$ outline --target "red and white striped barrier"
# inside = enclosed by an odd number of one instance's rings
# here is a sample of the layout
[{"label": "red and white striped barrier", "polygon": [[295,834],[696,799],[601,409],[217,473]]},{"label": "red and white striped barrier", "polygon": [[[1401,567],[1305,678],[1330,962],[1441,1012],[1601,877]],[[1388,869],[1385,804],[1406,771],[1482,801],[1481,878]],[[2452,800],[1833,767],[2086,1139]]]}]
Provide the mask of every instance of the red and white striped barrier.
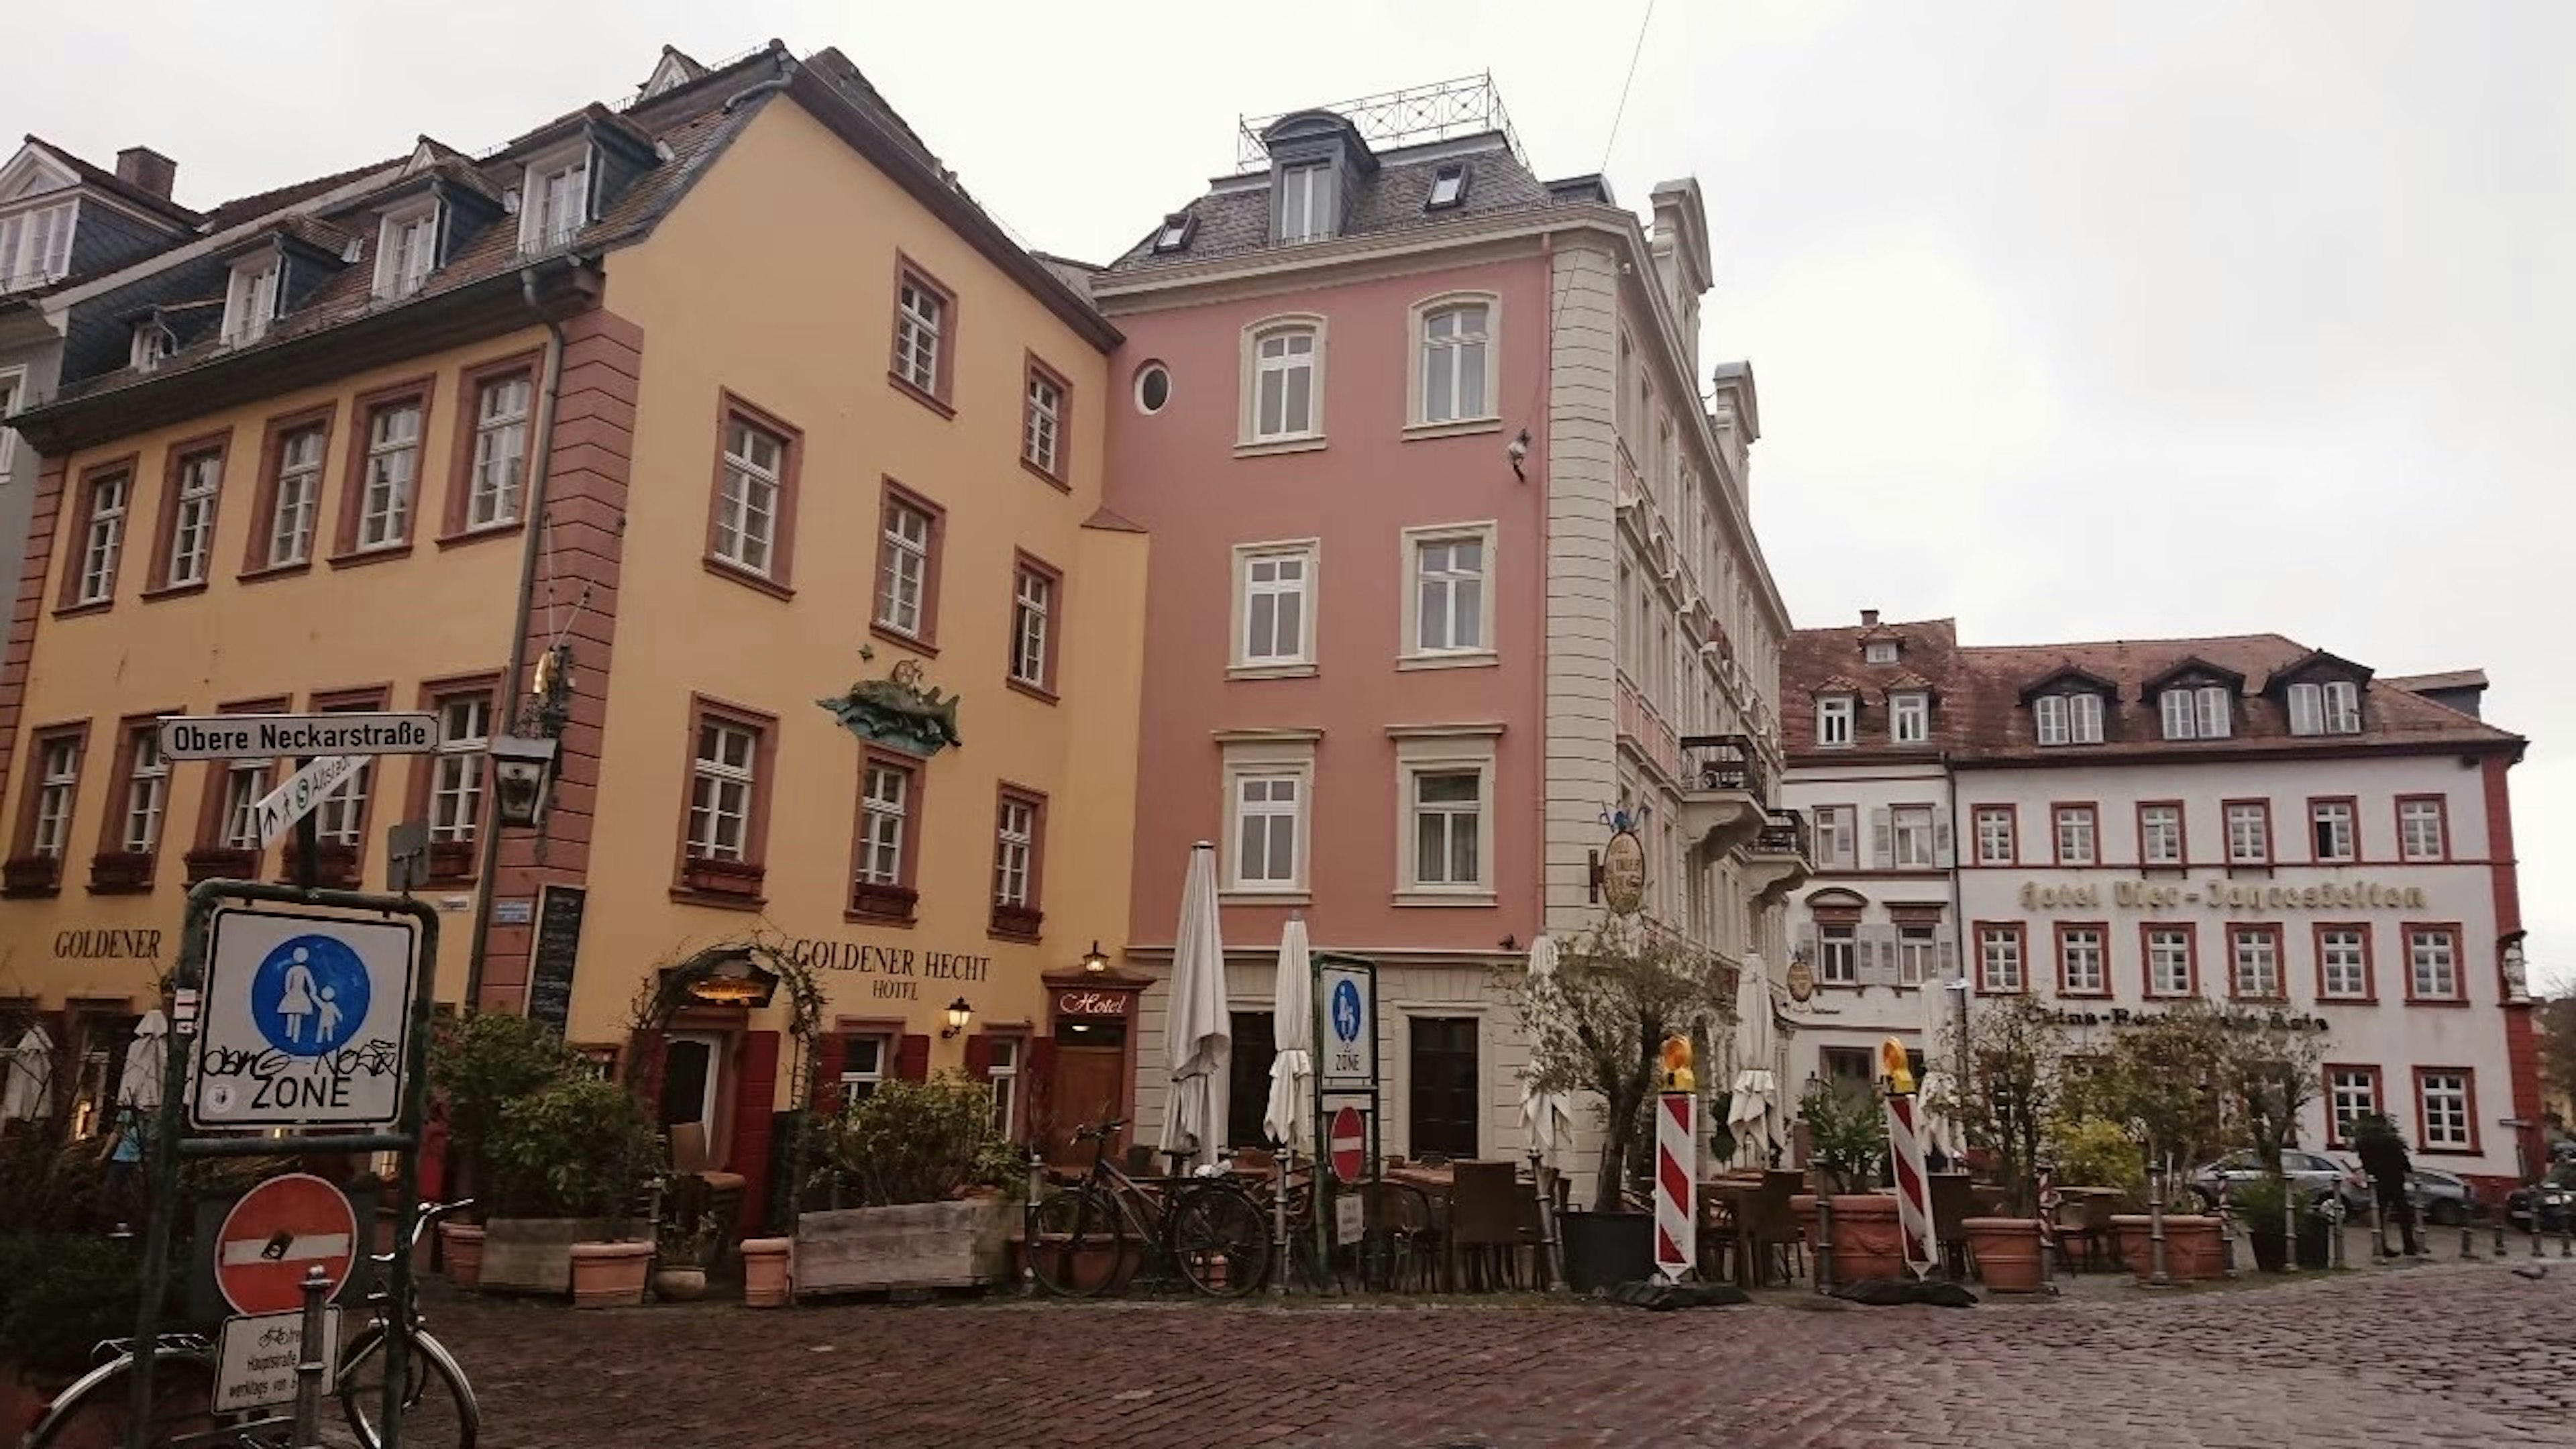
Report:
[{"label": "red and white striped barrier", "polygon": [[1938,1258],[1930,1207],[1928,1178],[1922,1141],[1917,1129],[1915,1084],[1901,1043],[1890,1037],[1881,1048],[1883,1074],[1887,1087],[1886,1106],[1890,1162],[1896,1183],[1903,1254],[1908,1267],[1917,1279],[1927,1277]]},{"label": "red and white striped barrier", "polygon": [[1655,1270],[1661,1277],[1678,1283],[1696,1265],[1696,1095],[1691,1091],[1661,1093],[1656,1114]]}]

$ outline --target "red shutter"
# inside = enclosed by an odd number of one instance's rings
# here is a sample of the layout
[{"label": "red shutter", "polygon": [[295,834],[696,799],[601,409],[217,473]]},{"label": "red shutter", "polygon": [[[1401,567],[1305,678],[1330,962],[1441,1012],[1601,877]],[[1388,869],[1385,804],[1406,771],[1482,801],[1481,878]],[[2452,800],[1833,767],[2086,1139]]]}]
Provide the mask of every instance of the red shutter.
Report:
[{"label": "red shutter", "polygon": [[735,1087],[735,1112],[729,1170],[744,1175],[741,1226],[746,1233],[758,1232],[767,1217],[769,1168],[780,1038],[777,1031],[747,1032],[741,1045]]},{"label": "red shutter", "polygon": [[1044,1143],[1054,1129],[1053,1086],[1052,1073],[1056,1042],[1051,1035],[1030,1038],[1022,1077],[1025,1105],[1024,1109],[1028,1138],[1033,1143]]},{"label": "red shutter", "polygon": [[841,1076],[845,1068],[847,1052],[846,1038],[838,1034],[826,1034],[817,1041],[812,1089],[809,1095],[809,1105],[818,1112],[837,1113],[842,1105]]},{"label": "red shutter", "polygon": [[895,1076],[903,1080],[916,1082],[927,1081],[930,1038],[926,1035],[908,1035],[901,1036],[894,1066]]},{"label": "red shutter", "polygon": [[989,1034],[978,1032],[967,1039],[965,1050],[965,1068],[969,1076],[979,1080],[990,1078],[992,1063],[992,1039]]},{"label": "red shutter", "polygon": [[658,1114],[665,1059],[665,1034],[658,1030],[641,1030],[631,1033],[623,1076],[637,1096],[649,1110]]}]

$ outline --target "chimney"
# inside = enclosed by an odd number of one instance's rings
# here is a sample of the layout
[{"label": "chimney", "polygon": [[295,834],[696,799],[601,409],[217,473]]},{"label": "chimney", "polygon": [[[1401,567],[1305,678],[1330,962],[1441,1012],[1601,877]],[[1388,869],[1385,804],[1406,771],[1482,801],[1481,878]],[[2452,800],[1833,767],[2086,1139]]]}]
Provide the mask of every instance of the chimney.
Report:
[{"label": "chimney", "polygon": [[1873,628],[1879,625],[1880,617],[1880,610],[1874,609],[1861,609],[1861,620],[1863,628]]},{"label": "chimney", "polygon": [[119,179],[165,201],[171,199],[175,178],[176,162],[146,146],[121,150],[117,157],[116,174]]}]

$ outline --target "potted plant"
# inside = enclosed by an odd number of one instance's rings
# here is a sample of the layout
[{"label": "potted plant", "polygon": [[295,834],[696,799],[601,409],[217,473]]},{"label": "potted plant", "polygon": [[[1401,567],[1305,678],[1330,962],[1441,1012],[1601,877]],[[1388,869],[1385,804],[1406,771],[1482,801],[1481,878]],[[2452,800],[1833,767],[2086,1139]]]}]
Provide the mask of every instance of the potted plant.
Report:
[{"label": "potted plant", "polygon": [[1554,971],[1534,982],[1518,965],[1499,968],[1529,1037],[1528,1084],[1541,1092],[1584,1093],[1596,1103],[1603,1127],[1591,1206],[1560,1212],[1556,1220],[1567,1282],[1577,1291],[1644,1279],[1652,1271],[1652,1214],[1629,1207],[1622,1190],[1628,1163],[1651,1139],[1648,1124],[1666,1037],[1682,1034],[1702,1043],[1731,1018],[1737,973],[1718,959],[1669,936],[1653,935],[1636,923],[1614,920],[1565,942]]},{"label": "potted plant", "polygon": [[984,1084],[952,1071],[925,1082],[887,1081],[837,1115],[816,1120],[820,1159],[802,1197],[825,1205],[797,1214],[791,1274],[796,1294],[978,1285],[1008,1278],[1010,1237],[1021,1221],[1017,1201],[1027,1169],[1019,1151],[993,1123],[992,1095]]},{"label": "potted plant", "polygon": [[1966,1218],[1960,1223],[1971,1257],[1988,1289],[2005,1292],[2037,1292],[2044,1273],[2035,1175],[2044,1123],[2056,1112],[2062,1086],[2061,1065],[2066,1053],[2063,1029],[2052,1009],[2026,996],[1989,1003],[1968,1022],[1964,1055],[1971,1064],[1965,1080],[1950,1084],[1939,1109],[1953,1112],[1977,1146],[1990,1151],[2005,1201],[2001,1214]]},{"label": "potted plant", "polygon": [[504,1108],[483,1153],[496,1212],[486,1220],[481,1286],[543,1292],[572,1291],[578,1307],[640,1302],[653,1245],[631,1235],[635,1199],[656,1165],[653,1132],[636,1100],[620,1085],[593,1077],[570,1076]]},{"label": "potted plant", "polygon": [[1855,1083],[1819,1080],[1812,1082],[1800,1101],[1799,1118],[1807,1128],[1809,1163],[1816,1170],[1820,1195],[1830,1206],[1832,1272],[1839,1283],[1898,1276],[1905,1270],[1897,1198],[1869,1191],[1888,1153],[1884,1108],[1870,1089]]},{"label": "potted plant", "polygon": [[[581,1073],[582,1062],[546,1024],[501,1011],[444,1020],[432,1040],[428,1066],[437,1109],[447,1131],[447,1177],[458,1196],[481,1196],[487,1192],[485,1155],[506,1107]],[[462,1288],[480,1286],[486,1227],[461,1215],[439,1223],[440,1246],[450,1280]],[[499,1208],[484,1200],[472,1216],[489,1219]]]},{"label": "potted plant", "polygon": [[669,1219],[660,1225],[653,1287],[656,1298],[667,1301],[695,1301],[705,1295],[707,1280],[707,1263],[718,1239],[717,1226],[712,1217],[701,1214],[695,1221],[685,1224]]}]

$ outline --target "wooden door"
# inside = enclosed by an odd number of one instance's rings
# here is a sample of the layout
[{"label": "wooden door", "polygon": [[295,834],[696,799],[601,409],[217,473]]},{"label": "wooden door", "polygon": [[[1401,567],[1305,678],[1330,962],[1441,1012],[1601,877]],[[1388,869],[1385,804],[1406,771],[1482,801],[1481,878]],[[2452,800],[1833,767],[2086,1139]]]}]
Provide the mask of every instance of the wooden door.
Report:
[{"label": "wooden door", "polygon": [[1438,1152],[1455,1159],[1476,1157],[1478,1149],[1478,1018],[1411,1017],[1410,1021],[1410,1100],[1408,1150],[1415,1155]]},{"label": "wooden door", "polygon": [[[1124,1104],[1125,1051],[1123,1045],[1091,1045],[1060,1037],[1055,1048],[1050,1100],[1053,1105],[1052,1122],[1046,1125],[1043,1151],[1048,1162],[1087,1167],[1092,1157],[1088,1144],[1077,1144],[1072,1138],[1077,1127],[1121,1115]],[[1114,1137],[1107,1151],[1114,1162],[1130,1135],[1122,1131]]]}]

